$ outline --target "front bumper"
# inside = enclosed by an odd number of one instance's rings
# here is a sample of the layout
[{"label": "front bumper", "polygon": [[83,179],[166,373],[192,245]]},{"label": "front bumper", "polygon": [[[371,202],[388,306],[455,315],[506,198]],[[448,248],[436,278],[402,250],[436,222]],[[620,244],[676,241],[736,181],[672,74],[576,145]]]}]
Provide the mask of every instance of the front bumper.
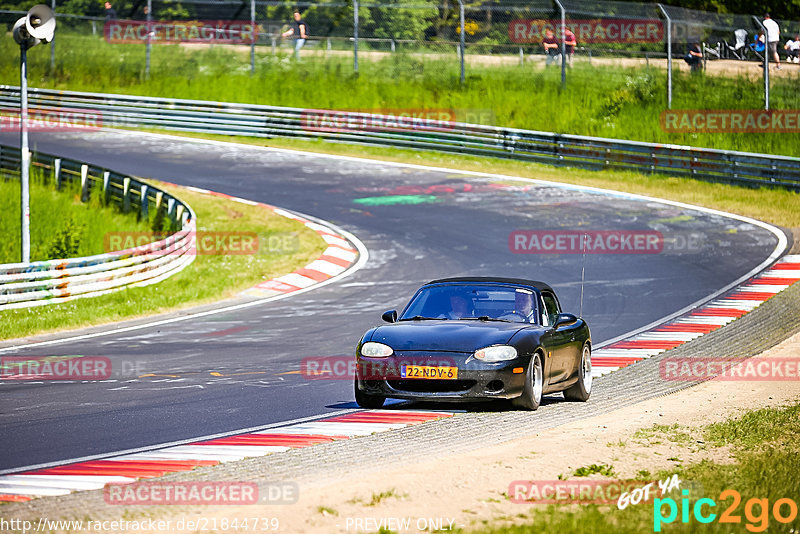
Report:
[{"label": "front bumper", "polygon": [[[471,353],[434,352],[421,353],[408,351],[385,358],[375,358],[357,357],[357,370],[359,389],[368,394],[394,398],[414,400],[450,400],[507,399],[516,398],[522,394],[524,387],[529,358],[520,357],[507,361],[490,363],[475,359]],[[416,365],[438,367],[457,367],[457,379],[421,378],[409,378],[403,374],[403,366]]]}]

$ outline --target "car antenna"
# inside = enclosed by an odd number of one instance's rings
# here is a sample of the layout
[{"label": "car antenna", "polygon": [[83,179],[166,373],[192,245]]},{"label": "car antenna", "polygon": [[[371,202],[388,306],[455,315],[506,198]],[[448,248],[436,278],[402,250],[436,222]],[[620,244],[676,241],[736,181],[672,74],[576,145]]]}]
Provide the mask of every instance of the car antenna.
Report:
[{"label": "car antenna", "polygon": [[579,317],[582,317],[583,298],[584,292],[585,270],[586,250],[588,234],[587,235],[584,231],[583,238],[582,266],[581,275],[580,298]]}]

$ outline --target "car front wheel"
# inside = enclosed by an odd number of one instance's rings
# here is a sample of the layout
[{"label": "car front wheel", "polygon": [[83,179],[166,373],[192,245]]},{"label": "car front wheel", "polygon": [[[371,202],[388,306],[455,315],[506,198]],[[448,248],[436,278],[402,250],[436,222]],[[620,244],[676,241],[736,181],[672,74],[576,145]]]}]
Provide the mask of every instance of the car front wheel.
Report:
[{"label": "car front wheel", "polygon": [[543,388],[543,370],[541,357],[539,353],[535,353],[531,360],[526,377],[525,387],[521,396],[513,400],[511,404],[520,409],[533,411],[538,409],[541,403]]},{"label": "car front wheel", "polygon": [[586,344],[583,349],[578,371],[578,381],[563,392],[565,399],[573,401],[587,401],[591,393],[592,383],[591,352],[590,346]]},{"label": "car front wheel", "polygon": [[370,395],[360,390],[358,386],[358,380],[356,377],[354,384],[355,399],[358,406],[362,408],[371,409],[377,409],[382,407],[385,401],[385,397],[378,395]]}]

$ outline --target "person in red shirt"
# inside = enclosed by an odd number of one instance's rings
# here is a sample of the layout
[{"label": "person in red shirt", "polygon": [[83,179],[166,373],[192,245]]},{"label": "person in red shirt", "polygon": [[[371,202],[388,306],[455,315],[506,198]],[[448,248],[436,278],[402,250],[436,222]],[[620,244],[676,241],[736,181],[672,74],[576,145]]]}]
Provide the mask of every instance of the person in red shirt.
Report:
[{"label": "person in red shirt", "polygon": [[575,48],[577,44],[575,35],[569,28],[565,28],[565,41],[566,55],[567,65],[570,66],[572,65],[572,60],[575,52]]},{"label": "person in red shirt", "polygon": [[545,37],[542,42],[546,58],[546,65],[548,66],[557,62],[557,59],[560,54],[559,43],[551,29],[547,29],[545,33]]}]

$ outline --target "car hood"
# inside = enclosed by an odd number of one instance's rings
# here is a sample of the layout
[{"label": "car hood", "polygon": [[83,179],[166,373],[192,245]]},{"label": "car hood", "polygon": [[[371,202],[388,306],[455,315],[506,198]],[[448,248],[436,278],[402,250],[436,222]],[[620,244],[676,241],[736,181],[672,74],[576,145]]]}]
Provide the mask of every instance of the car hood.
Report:
[{"label": "car hood", "polygon": [[373,331],[370,341],[383,343],[391,347],[396,351],[428,351],[471,352],[487,346],[505,344],[520,330],[531,325],[494,321],[460,320],[421,320],[417,321],[406,321],[378,327]]}]

